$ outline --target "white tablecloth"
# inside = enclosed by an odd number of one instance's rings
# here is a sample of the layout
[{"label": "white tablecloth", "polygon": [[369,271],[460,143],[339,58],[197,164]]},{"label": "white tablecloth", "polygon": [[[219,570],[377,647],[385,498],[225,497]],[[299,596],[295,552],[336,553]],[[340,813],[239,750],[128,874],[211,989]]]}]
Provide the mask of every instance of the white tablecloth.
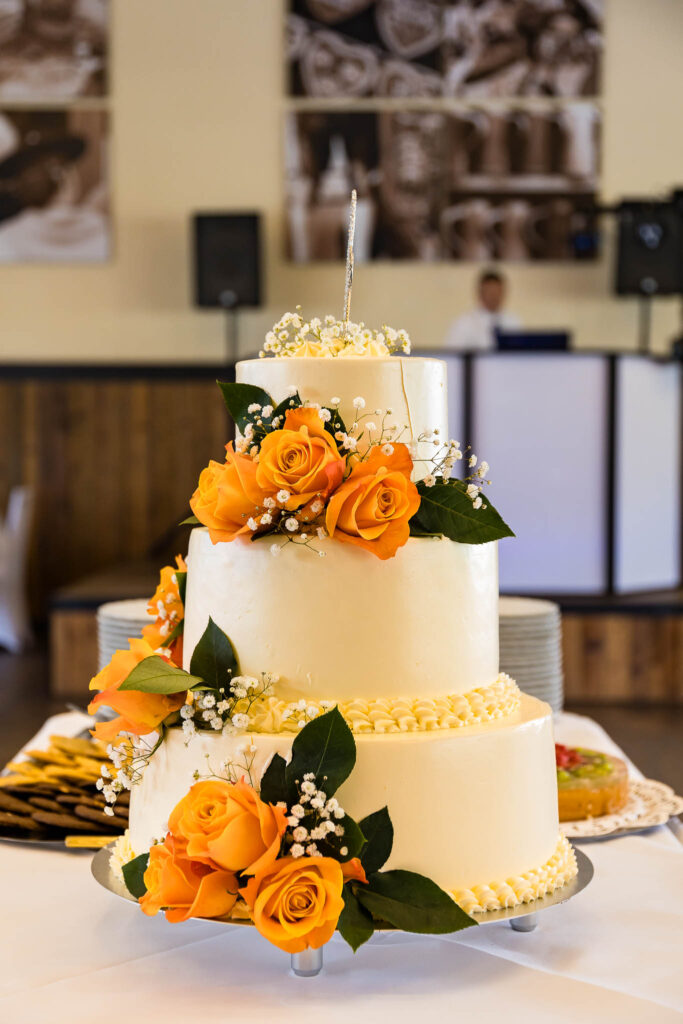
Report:
[{"label": "white tablecloth", "polygon": [[[151,919],[101,888],[90,877],[90,856],[0,843],[0,1021],[4,1024],[95,1024],[100,1021],[179,1024],[286,1022],[328,1024],[389,1020],[394,1024],[453,1020],[534,1022],[618,1021],[622,1024],[679,1021],[683,1013],[683,986],[680,957],[683,915],[683,849],[670,829],[662,827],[650,833],[583,845],[595,866],[595,878],[586,891],[567,904],[543,912],[535,933],[514,933],[505,922],[469,930],[454,937],[377,936],[354,956],[337,936],[325,949],[325,969],[318,978],[298,979],[289,974],[287,957],[250,929],[194,921],[169,926],[161,916]],[[555,723],[558,740],[618,751],[602,729],[589,719],[564,714]],[[79,725],[73,715],[49,722],[43,734]]]}]

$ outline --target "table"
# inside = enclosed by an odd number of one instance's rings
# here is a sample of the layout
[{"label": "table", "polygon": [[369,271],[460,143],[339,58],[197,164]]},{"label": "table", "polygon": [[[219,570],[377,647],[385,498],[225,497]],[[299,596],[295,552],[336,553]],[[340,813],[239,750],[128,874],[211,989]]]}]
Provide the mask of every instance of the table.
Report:
[{"label": "table", "polygon": [[[160,916],[151,920],[103,889],[90,876],[90,855],[0,844],[0,876],[3,888],[0,922],[0,1020],[5,1024],[92,1024],[103,1019],[154,1024],[295,1022],[299,1024],[391,1020],[393,1024],[454,1020],[535,1022],[617,1021],[621,1024],[680,1021],[683,1014],[680,950],[683,916],[683,849],[671,828],[661,827],[652,832],[583,846],[595,864],[595,878],[587,890],[569,903],[544,912],[534,933],[520,934],[501,923],[447,937],[380,934],[354,956],[337,936],[325,949],[325,970],[318,978],[297,979],[288,972],[289,957],[262,940],[255,931],[196,921],[173,927]],[[621,753],[599,726],[588,718],[562,713],[556,723],[557,740]],[[59,715],[31,743],[66,723]]]}]

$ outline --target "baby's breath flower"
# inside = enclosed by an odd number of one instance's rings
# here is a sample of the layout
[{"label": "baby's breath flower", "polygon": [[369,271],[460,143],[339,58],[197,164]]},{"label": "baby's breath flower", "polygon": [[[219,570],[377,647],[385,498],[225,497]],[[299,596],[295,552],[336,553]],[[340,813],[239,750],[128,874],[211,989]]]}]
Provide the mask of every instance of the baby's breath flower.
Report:
[{"label": "baby's breath flower", "polygon": [[387,443],[382,446],[382,452],[387,456],[391,456],[394,452],[394,446],[389,443]]},{"label": "baby's breath flower", "polygon": [[275,557],[279,555],[281,550],[281,545],[276,543],[275,543],[270,546],[270,551],[271,555]]},{"label": "baby's breath flower", "polygon": [[365,408],[366,403],[364,397],[358,396],[353,399],[353,405],[354,409],[359,410]]},{"label": "baby's breath flower", "polygon": [[281,489],[281,490],[277,492],[276,498],[278,503],[285,504],[289,499],[291,495],[289,491],[285,489]]},{"label": "baby's breath flower", "polygon": [[299,527],[298,520],[294,517],[288,517],[285,521],[285,526],[287,530],[291,532],[295,532]]},{"label": "baby's breath flower", "polygon": [[322,408],[319,412],[320,419],[324,422],[329,422],[331,419],[331,414],[330,410],[326,408]]},{"label": "baby's breath flower", "polygon": [[305,852],[305,849],[303,845],[299,843],[294,843],[290,849],[290,855],[294,858],[299,858],[303,856]]},{"label": "baby's breath flower", "polygon": [[436,482],[436,477],[431,474],[427,474],[423,479],[423,484],[427,487],[433,487]]},{"label": "baby's breath flower", "polygon": [[332,397],[331,401],[330,402],[331,406],[335,407],[340,405],[341,401],[342,400],[338,397]]}]

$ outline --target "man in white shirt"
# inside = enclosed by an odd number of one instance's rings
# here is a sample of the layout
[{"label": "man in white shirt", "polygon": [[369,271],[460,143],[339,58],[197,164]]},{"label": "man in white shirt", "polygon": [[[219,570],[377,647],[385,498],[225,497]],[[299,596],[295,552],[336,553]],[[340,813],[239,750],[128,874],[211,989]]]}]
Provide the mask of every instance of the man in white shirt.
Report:
[{"label": "man in white shirt", "polygon": [[462,315],[452,322],[445,340],[445,347],[463,350],[483,350],[495,348],[496,344],[495,330],[510,331],[518,330],[521,326],[519,319],[513,314],[503,310],[506,296],[506,283],[502,274],[495,270],[485,270],[480,276],[477,283],[478,308]]}]

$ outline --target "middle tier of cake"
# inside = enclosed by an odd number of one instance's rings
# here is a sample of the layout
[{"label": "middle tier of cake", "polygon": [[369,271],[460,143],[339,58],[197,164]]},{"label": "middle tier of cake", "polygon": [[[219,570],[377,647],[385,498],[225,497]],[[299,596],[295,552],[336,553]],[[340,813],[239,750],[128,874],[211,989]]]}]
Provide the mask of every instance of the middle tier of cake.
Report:
[{"label": "middle tier of cake", "polygon": [[318,545],[323,557],[300,543],[287,543],[273,556],[269,539],[212,544],[207,529],[194,529],[190,538],[184,634],[185,668],[189,668],[191,655],[211,617],[230,639],[239,658],[241,673],[258,677],[263,671],[279,675],[278,697],[287,700],[372,701],[385,698],[431,698],[459,694],[494,684],[498,676],[498,583],[496,543],[465,545],[442,538],[411,538],[392,560],[382,561],[349,544],[329,540]]}]

